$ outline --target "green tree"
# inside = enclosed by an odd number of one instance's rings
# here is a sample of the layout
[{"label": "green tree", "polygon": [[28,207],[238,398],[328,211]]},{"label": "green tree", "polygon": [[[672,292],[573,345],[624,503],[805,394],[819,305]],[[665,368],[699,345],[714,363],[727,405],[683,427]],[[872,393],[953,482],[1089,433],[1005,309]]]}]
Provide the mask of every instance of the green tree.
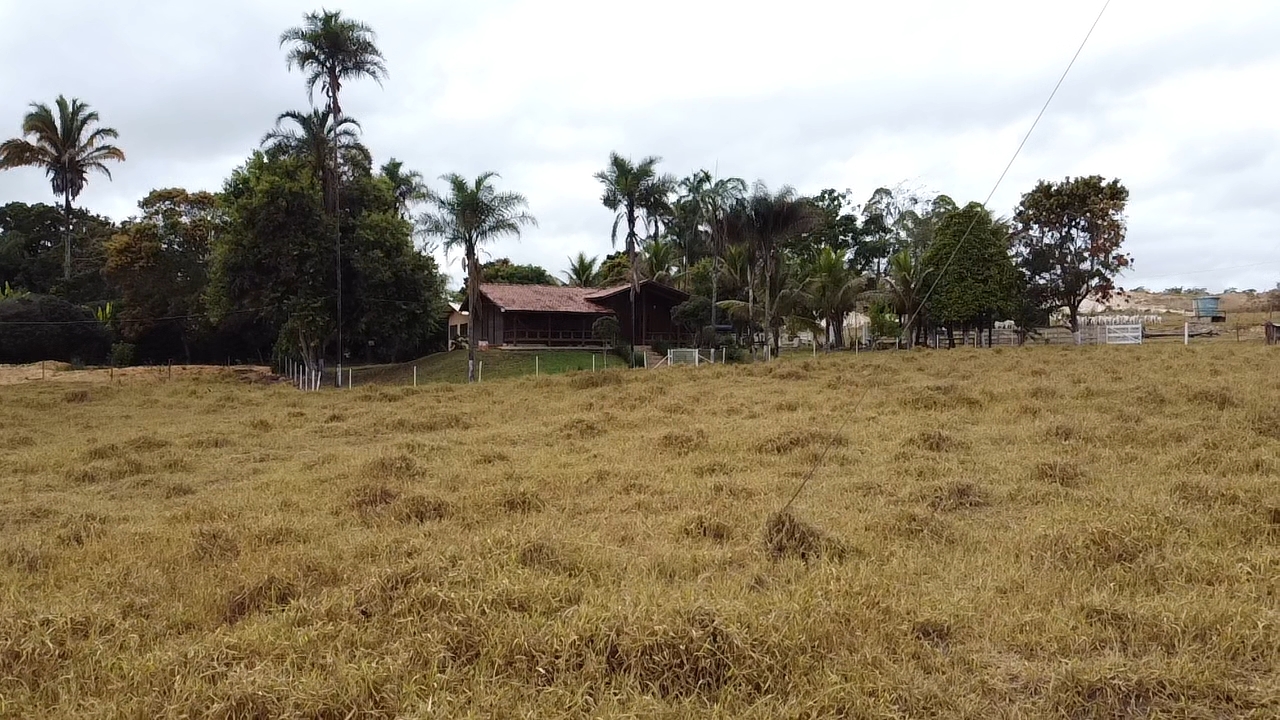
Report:
[{"label": "green tree", "polygon": [[[423,215],[420,224],[428,234],[442,238],[446,251],[461,250],[463,254],[463,267],[469,285],[468,306],[471,328],[481,328],[483,320],[477,299],[482,276],[478,258],[478,247],[503,237],[519,237],[522,227],[536,224],[535,218],[526,211],[528,203],[525,197],[517,192],[498,192],[491,181],[499,176],[493,172],[485,172],[471,182],[456,173],[441,177],[449,187],[445,194],[429,191],[427,201],[434,208]],[[468,343],[468,382],[475,382],[475,348],[477,343]],[[479,336],[479,331],[473,331],[473,336]]]},{"label": "green tree", "polygon": [[980,204],[975,202],[945,216],[938,226],[934,242],[921,260],[933,276],[932,291],[927,297],[927,307],[931,320],[946,326],[949,332],[957,327],[983,329],[989,328],[1000,316],[1010,314],[1014,308],[1017,283],[1017,271],[1009,252],[1008,231]]},{"label": "green tree", "polygon": [[390,184],[398,205],[401,217],[407,220],[411,217],[412,207],[426,200],[428,189],[421,173],[406,169],[401,161],[391,158],[380,168],[381,176]]},{"label": "green tree", "polygon": [[172,357],[175,341],[187,363],[192,362],[192,344],[205,329],[203,297],[207,286],[209,256],[216,236],[225,231],[226,219],[217,196],[206,192],[189,193],[181,188],[153,190],[139,204],[142,216],[125,224],[106,245],[105,274],[121,296],[118,324],[124,341],[140,346],[144,357],[160,360]]},{"label": "green tree", "polygon": [[885,284],[887,292],[880,293],[889,296],[892,306],[901,318],[905,318],[905,323],[902,325],[908,348],[923,342],[923,329],[925,325],[924,304],[932,279],[932,269],[906,247],[891,255],[888,261],[888,271]]},{"label": "green tree", "polygon": [[670,284],[673,279],[673,274],[679,265],[680,259],[680,250],[673,242],[660,238],[652,238],[642,243],[642,252],[640,257],[641,267],[640,271],[644,278],[665,284]]},{"label": "green tree", "polygon": [[[750,196],[736,206],[728,223],[737,241],[751,246],[755,260],[755,280],[750,286],[760,286],[762,297],[761,320],[772,338],[772,353],[766,343],[766,361],[776,354],[780,343],[780,332],[800,287],[787,282],[797,278],[786,261],[785,249],[796,237],[813,229],[816,220],[812,205],[798,196],[793,188],[786,186],[773,193],[763,182],[757,182]],[[749,317],[756,317],[755,311],[749,311]]]},{"label": "green tree", "polygon": [[309,98],[314,98],[314,89],[320,85],[326,99],[326,109],[339,121],[343,115],[340,99],[340,93],[344,83],[352,80],[371,79],[380,84],[387,76],[385,60],[376,43],[376,34],[367,24],[342,16],[341,11],[322,11],[305,14],[302,25],[283,31],[279,41],[281,47],[289,46],[286,65],[291,69],[297,69],[304,73]]},{"label": "green tree", "polygon": [[577,255],[569,258],[569,268],[563,273],[568,285],[579,287],[596,287],[599,277],[598,256],[588,257],[581,250]]},{"label": "green tree", "polygon": [[1079,333],[1079,307],[1090,296],[1106,301],[1115,291],[1115,278],[1132,264],[1132,257],[1120,251],[1126,233],[1125,208],[1130,192],[1117,180],[1106,181],[1103,177],[1095,175],[1054,182],[1040,181],[1033,190],[1024,195],[1014,215],[1015,254],[1028,279],[1029,289],[1050,309],[1066,307],[1072,332]]},{"label": "green tree", "polygon": [[516,264],[507,258],[500,258],[481,265],[481,272],[484,282],[496,283],[536,285],[558,285],[556,278],[544,268],[530,264]]},{"label": "green tree", "polygon": [[367,153],[359,143],[360,124],[353,118],[336,119],[329,110],[313,109],[309,112],[287,111],[278,116],[275,128],[262,137],[261,145],[271,153],[291,155],[305,159],[321,188],[325,202],[325,211],[330,214],[336,212],[339,194],[339,166],[335,163],[340,149],[360,148],[357,152]]},{"label": "green tree", "polygon": [[827,343],[844,348],[844,322],[849,313],[853,312],[859,299],[868,288],[868,279],[855,271],[849,269],[846,250],[823,247],[813,262],[807,284],[807,290],[813,309],[826,325]]},{"label": "green tree", "polygon": [[61,95],[56,99],[57,115],[47,104],[31,103],[31,110],[22,121],[22,137],[0,142],[0,169],[23,167],[37,167],[45,170],[55,196],[62,196],[64,203],[64,281],[72,278],[72,203],[85,188],[91,170],[112,178],[106,162],[126,160],[123,151],[108,142],[118,137],[117,130],[107,127],[92,127],[99,122],[99,115],[78,99],[68,100]]},{"label": "green tree", "polygon": [[613,287],[629,283],[631,278],[631,265],[625,252],[620,251],[608,254],[601,263],[598,278],[598,287]]},{"label": "green tree", "polygon": [[[841,192],[828,188],[809,198],[815,214],[814,229],[797,237],[793,250],[798,257],[817,257],[824,248],[843,253],[848,263],[853,261],[849,254],[857,245],[861,237],[861,229],[855,206],[849,201],[850,191]],[[857,270],[866,270],[862,265]]]},{"label": "green tree", "polygon": [[245,315],[266,327],[278,354],[297,354],[311,371],[318,370],[323,349],[335,329],[331,274],[335,264],[332,221],[326,215],[321,187],[307,160],[292,156],[269,157],[259,152],[227,180],[222,197],[228,221],[227,232],[216,238],[210,272],[209,306],[215,322],[224,322]]},{"label": "green tree", "polygon": [[[675,177],[658,173],[657,168],[660,158],[653,156],[644,158],[637,164],[615,152],[610,154],[609,166],[594,177],[605,186],[601,203],[615,214],[611,238],[616,247],[619,227],[626,224],[625,243],[626,255],[630,268],[631,296],[631,326],[628,338],[633,347],[638,334],[639,313],[637,308],[641,265],[637,257],[637,250],[640,238],[636,229],[639,223],[654,230],[661,216],[669,212],[669,198],[675,186]],[[657,233],[650,231],[650,238]]]}]

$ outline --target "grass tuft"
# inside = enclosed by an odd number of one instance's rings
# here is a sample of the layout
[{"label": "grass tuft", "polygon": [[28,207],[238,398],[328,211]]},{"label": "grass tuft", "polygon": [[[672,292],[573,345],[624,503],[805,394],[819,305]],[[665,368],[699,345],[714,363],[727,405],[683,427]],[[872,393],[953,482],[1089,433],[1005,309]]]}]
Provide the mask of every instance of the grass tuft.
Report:
[{"label": "grass tuft", "polygon": [[776,512],[770,516],[764,527],[763,540],[766,550],[772,559],[798,558],[806,562],[824,557],[839,559],[846,553],[843,543],[821,531],[817,527],[797,518],[792,512],[783,510]]}]

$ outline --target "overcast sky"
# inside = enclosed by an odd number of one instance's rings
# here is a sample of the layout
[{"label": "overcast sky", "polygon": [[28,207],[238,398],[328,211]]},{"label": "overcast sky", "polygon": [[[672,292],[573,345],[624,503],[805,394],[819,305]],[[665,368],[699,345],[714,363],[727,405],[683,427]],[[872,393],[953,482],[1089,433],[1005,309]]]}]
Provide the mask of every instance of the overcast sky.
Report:
[{"label": "overcast sky", "polygon": [[[594,0],[363,1],[329,5],[374,26],[391,74],[383,87],[368,81],[344,89],[343,110],[359,119],[378,164],[393,155],[432,179],[446,172],[498,171],[502,188],[526,193],[541,226],[489,251],[561,273],[571,252],[608,253],[611,220],[593,176],[613,149],[630,156],[660,155],[665,169],[680,176],[700,167],[811,193],[830,186],[866,199],[876,187],[905,182],[965,200],[984,200],[1103,3],[1020,0],[778,1],[651,0],[626,4]],[[1006,216],[1038,179],[1090,174],[1118,177],[1131,189],[1128,247],[1137,263],[1121,285],[1271,288],[1280,278],[1280,3],[1274,0],[1202,2],[1114,0],[1068,79],[990,206]],[[174,186],[212,190],[249,154],[280,111],[307,106],[301,76],[287,72],[277,36],[318,5],[290,0],[226,0],[220,3],[73,0],[49,4],[0,0],[0,136],[15,137],[28,103],[67,94],[88,101],[117,130],[128,159],[108,182],[96,177],[78,202],[92,211],[123,220],[151,188]],[[0,201],[51,201],[49,186],[39,170],[0,172]]]}]

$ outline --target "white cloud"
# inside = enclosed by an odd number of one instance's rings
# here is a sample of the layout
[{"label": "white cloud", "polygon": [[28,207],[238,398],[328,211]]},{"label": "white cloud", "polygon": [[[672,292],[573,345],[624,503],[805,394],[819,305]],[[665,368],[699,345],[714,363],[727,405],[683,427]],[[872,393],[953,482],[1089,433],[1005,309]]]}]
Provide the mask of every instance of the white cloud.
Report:
[{"label": "white cloud", "polygon": [[[908,0],[892,3],[660,0],[633,6],[584,0],[413,3],[367,0],[343,9],[376,27],[392,73],[384,87],[362,82],[349,87],[344,106],[364,123],[366,140],[379,160],[394,155],[428,176],[498,170],[504,187],[526,193],[541,226],[491,251],[560,272],[571,252],[606,253],[611,221],[592,176],[613,149],[632,156],[662,155],[666,169],[679,175],[703,167],[812,192],[831,185],[866,197],[877,187],[907,180],[964,200],[984,198],[1100,8],[1100,3],[1030,3],[1023,0]],[[1280,276],[1279,256],[1280,124],[1271,96],[1280,74],[1280,4],[1267,0],[1236,0],[1226,5],[1130,0],[1113,3],[1045,118],[993,200],[992,210],[1007,215],[1037,179],[1096,173],[1121,178],[1131,190],[1129,249],[1138,262],[1127,284],[1271,286]],[[296,0],[234,0],[219,6],[137,1],[102,4],[76,0],[47,6],[10,3],[0,11],[0,135],[14,135],[27,102],[66,93],[88,100],[117,129],[129,157],[112,183],[95,179],[79,202],[97,212],[124,218],[150,188],[176,185],[216,190],[282,111],[306,105],[300,76],[287,72],[277,35],[316,5]],[[0,172],[0,201],[52,199],[38,171]]]}]

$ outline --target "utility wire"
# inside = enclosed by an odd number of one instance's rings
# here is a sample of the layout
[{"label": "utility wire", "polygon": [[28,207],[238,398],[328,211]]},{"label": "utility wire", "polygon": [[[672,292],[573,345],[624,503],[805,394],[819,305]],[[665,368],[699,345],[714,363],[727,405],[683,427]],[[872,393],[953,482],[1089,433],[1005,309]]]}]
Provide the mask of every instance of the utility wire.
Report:
[{"label": "utility wire", "polygon": [[[1102,8],[1025,135],[981,206],[985,209],[1002,183],[1059,90],[1109,6],[1111,0],[1105,0]],[[835,443],[835,438],[841,434],[858,409],[870,390],[869,385],[863,391],[849,412],[839,426],[831,441],[827,443],[816,463],[810,468],[780,511],[785,512],[792,506],[823,464]],[[949,267],[970,234],[978,219],[976,216],[963,235],[927,293],[920,303],[920,307],[911,315],[906,327],[910,328],[921,310],[937,286],[939,280]]]}]

